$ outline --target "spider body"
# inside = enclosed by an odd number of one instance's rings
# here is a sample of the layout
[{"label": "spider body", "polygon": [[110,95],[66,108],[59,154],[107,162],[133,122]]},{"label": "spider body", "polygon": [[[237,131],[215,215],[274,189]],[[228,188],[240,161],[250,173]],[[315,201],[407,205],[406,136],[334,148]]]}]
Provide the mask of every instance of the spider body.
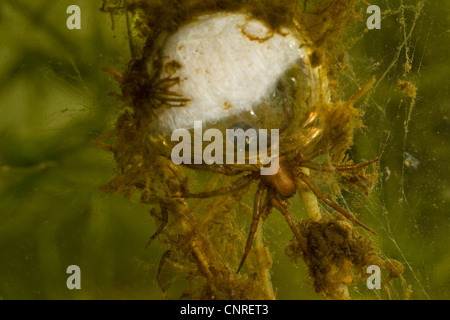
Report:
[{"label": "spider body", "polygon": [[291,197],[296,193],[297,186],[291,164],[287,159],[282,157],[280,160],[280,166],[278,172],[274,175],[261,175],[261,180],[266,186],[279,194],[286,199]]}]

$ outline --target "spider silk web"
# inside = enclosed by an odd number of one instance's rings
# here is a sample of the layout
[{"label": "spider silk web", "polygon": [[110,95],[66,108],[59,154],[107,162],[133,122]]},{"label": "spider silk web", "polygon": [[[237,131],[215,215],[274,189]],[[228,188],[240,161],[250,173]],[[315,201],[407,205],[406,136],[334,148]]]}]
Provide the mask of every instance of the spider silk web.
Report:
[{"label": "spider silk web", "polygon": [[[374,77],[376,81],[371,90],[356,106],[364,112],[363,120],[365,127],[356,134],[355,143],[349,154],[354,161],[359,163],[380,157],[378,183],[367,201],[346,201],[349,197],[341,197],[340,201],[363,222],[375,229],[378,234],[375,238],[384,258],[394,258],[405,266],[404,276],[390,287],[391,298],[404,299],[413,298],[428,299],[448,296],[448,278],[442,270],[449,267],[447,240],[445,235],[449,226],[445,198],[439,190],[447,180],[439,179],[439,172],[447,171],[438,159],[443,156],[444,137],[441,131],[448,132],[445,107],[442,97],[429,98],[432,91],[430,83],[439,82],[448,90],[448,77],[440,72],[430,75],[430,71],[438,69],[433,57],[438,49],[448,53],[447,45],[441,46],[436,39],[448,39],[448,27],[447,18],[439,19],[439,10],[445,11],[441,2],[429,1],[377,1],[369,3],[378,5],[382,13],[381,30],[367,30],[365,24],[367,3],[361,3],[357,9],[363,19],[348,30],[345,43],[349,48],[348,59],[350,70],[342,75],[341,84],[348,87],[349,96]],[[366,298],[374,295],[380,298],[387,298],[380,292],[368,292],[358,284],[353,287],[352,297]],[[430,150],[434,150],[434,156],[430,156]],[[270,230],[270,223],[264,226]],[[327,210],[322,204],[322,209]]]},{"label": "spider silk web", "polygon": [[[349,49],[347,59],[350,69],[341,75],[340,82],[348,98],[375,77],[375,82],[369,93],[355,105],[364,112],[363,121],[365,127],[356,133],[354,145],[348,154],[357,164],[379,157],[379,178],[368,199],[344,190],[338,197],[339,203],[378,233],[374,238],[383,259],[397,259],[405,268],[403,276],[389,285],[389,295],[384,291],[369,291],[361,281],[349,287],[352,298],[361,299],[377,298],[382,299],[427,299],[445,296],[448,283],[440,282],[433,266],[437,265],[442,270],[448,264],[445,233],[448,228],[448,220],[445,214],[445,204],[441,196],[436,193],[440,185],[432,180],[441,168],[429,163],[436,161],[428,157],[427,148],[431,145],[436,147],[443,137],[433,137],[435,127],[445,113],[444,106],[432,108],[428,83],[433,51],[430,47],[434,41],[435,30],[446,32],[444,24],[434,17],[440,8],[438,2],[415,1],[377,1],[370,3],[380,6],[382,21],[380,30],[366,30],[366,20],[369,16],[366,12],[368,4],[362,1],[355,9],[361,19],[347,30],[344,43]],[[305,298],[309,299],[315,296],[306,272],[301,265],[296,266],[283,254],[287,241],[293,237],[280,214],[273,212],[263,225],[266,241],[274,254],[272,280],[279,299]],[[306,216],[301,201],[297,195],[291,199],[290,211],[297,220]],[[251,201],[244,200],[239,209],[247,212],[247,217],[251,216]],[[326,205],[319,203],[322,212],[332,212]],[[441,243],[428,252],[428,244]],[[253,187],[248,193],[254,195]],[[281,277],[288,273],[290,277]]]},{"label": "spider silk web", "polygon": [[[382,1],[378,3],[382,11],[382,30],[379,34],[374,30],[370,30],[361,38],[355,39],[349,54],[363,47],[365,52],[356,58],[350,57],[351,64],[358,65],[362,62],[367,62],[365,71],[352,72],[345,76],[349,82],[357,83],[363,79],[361,72],[375,77],[376,82],[366,98],[362,106],[365,113],[364,121],[367,127],[362,132],[362,136],[355,141],[358,154],[364,154],[367,143],[380,159],[380,175],[374,196],[362,212],[368,212],[380,232],[380,237],[387,237],[381,248],[386,257],[394,257],[405,266],[402,288],[396,287],[397,298],[410,298],[411,295],[429,299],[427,274],[424,266],[411,261],[417,258],[410,256],[410,245],[401,240],[408,232],[413,238],[417,231],[418,223],[412,199],[416,196],[411,190],[411,184],[415,182],[413,177],[421,168],[420,160],[414,158],[421,156],[416,152],[420,147],[416,145],[414,135],[415,118],[419,115],[420,99],[417,95],[421,80],[424,57],[432,26],[427,24],[427,17],[423,10],[426,2]],[[366,46],[368,42],[380,44],[379,48]],[[383,33],[389,31],[392,34],[388,37]],[[405,225],[402,229],[398,227],[399,222]],[[403,216],[402,223],[396,215]]]}]

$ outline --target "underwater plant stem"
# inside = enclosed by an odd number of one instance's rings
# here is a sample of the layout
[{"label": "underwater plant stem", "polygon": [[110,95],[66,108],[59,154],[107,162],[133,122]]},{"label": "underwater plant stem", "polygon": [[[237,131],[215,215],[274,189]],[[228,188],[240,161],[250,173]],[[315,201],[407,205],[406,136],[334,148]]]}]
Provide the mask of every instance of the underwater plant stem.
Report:
[{"label": "underwater plant stem", "polygon": [[[320,211],[317,198],[313,191],[308,188],[304,188],[300,183],[298,189],[298,190],[302,200],[302,202],[307,213],[308,217],[316,221],[320,221],[322,217]],[[302,172],[306,175],[308,176],[310,174],[310,170],[306,168],[302,168]]]},{"label": "underwater plant stem", "polygon": [[255,241],[255,251],[257,263],[260,271],[261,280],[263,284],[264,292],[265,290],[265,295],[268,300],[275,300],[276,298],[273,288],[270,271],[272,266],[270,254],[268,248],[264,246],[263,237],[263,222],[258,227],[256,232]]},{"label": "underwater plant stem", "polygon": [[194,236],[191,240],[190,238],[190,244],[193,254],[196,258],[200,269],[205,276],[210,279],[213,276],[209,268],[210,264],[208,261],[208,257],[204,254],[203,253],[204,244],[200,241],[198,237]]},{"label": "underwater plant stem", "polygon": [[188,243],[189,251],[193,254],[191,255],[195,258],[195,262],[198,268],[207,279],[211,279],[213,275],[210,271],[215,269],[212,264],[211,255],[205,254],[205,252],[208,252],[206,245],[202,238],[197,233],[193,225],[189,216],[189,210],[184,200],[178,200],[172,203],[172,214],[179,212],[179,216],[175,218],[177,222],[176,225],[180,229],[182,234],[188,239]]},{"label": "underwater plant stem", "polygon": [[[195,218],[191,216],[191,212],[185,199],[176,199],[171,201],[169,209],[174,217],[172,221],[181,232],[188,240],[187,244],[192,255],[195,259],[198,268],[208,280],[212,277],[211,270],[217,270],[212,261],[213,258],[208,249],[208,246],[196,230],[195,225]],[[175,170],[170,169],[171,163],[168,167],[163,159],[161,167],[159,168],[163,169],[159,172],[163,175],[163,181],[168,181],[175,182],[174,175]],[[174,184],[168,190],[175,193],[180,193],[180,188]],[[174,196],[176,194],[171,194],[170,196]]]}]

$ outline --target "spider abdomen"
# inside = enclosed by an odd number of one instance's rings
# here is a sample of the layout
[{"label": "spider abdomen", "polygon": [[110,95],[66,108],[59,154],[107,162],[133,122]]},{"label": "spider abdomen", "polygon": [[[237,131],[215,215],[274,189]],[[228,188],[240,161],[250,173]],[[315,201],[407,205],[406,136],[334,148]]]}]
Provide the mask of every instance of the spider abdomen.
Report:
[{"label": "spider abdomen", "polygon": [[261,175],[261,181],[268,187],[274,190],[278,193],[285,198],[290,198],[295,194],[296,190],[296,184],[293,173],[291,165],[288,160],[280,158],[280,160],[278,172],[273,175]]}]

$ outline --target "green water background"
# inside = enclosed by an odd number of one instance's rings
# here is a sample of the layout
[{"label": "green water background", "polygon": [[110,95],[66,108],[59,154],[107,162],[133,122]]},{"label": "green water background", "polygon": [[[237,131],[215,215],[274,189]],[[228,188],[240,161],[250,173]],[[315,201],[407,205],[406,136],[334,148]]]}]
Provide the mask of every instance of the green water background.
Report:
[{"label": "green water background", "polygon": [[[0,299],[161,299],[161,291],[155,280],[160,257],[166,251],[155,242],[147,251],[144,246],[155,227],[146,207],[135,201],[99,191],[99,186],[111,180],[115,169],[111,154],[98,148],[92,141],[113,126],[121,105],[107,93],[119,91],[117,83],[100,69],[105,66],[122,71],[130,58],[124,19],[115,18],[115,29],[111,30],[111,16],[99,11],[100,1],[22,1],[4,0],[0,5]],[[448,63],[450,28],[450,3],[442,1],[426,1],[418,19],[417,1],[372,1],[384,10],[391,8],[393,13],[382,17],[382,29],[363,33],[365,20],[349,29],[348,38],[357,40],[350,50],[348,60],[353,70],[343,76],[349,95],[373,76],[382,80],[368,100],[358,106],[364,111],[365,128],[357,134],[351,154],[355,160],[368,160],[380,155],[380,179],[368,204],[354,208],[360,219],[379,232],[376,240],[384,256],[400,260],[405,266],[405,281],[412,288],[411,299],[450,299],[449,213],[450,185],[449,177],[450,141],[450,67]],[[266,224],[266,236],[274,253],[273,282],[281,299],[318,299],[302,266],[295,266],[284,254],[284,246],[292,236],[281,215],[272,215]],[[80,5],[82,13],[82,30],[68,30],[66,8],[72,4]],[[81,267],[81,290],[68,290],[66,269],[70,264]],[[396,87],[401,78],[417,85],[417,100],[411,109],[411,99]],[[406,53],[402,43],[406,44],[413,69],[403,78]],[[300,201],[294,198],[292,210],[299,219],[303,213]],[[375,298],[360,287],[353,292],[355,298]],[[396,285],[400,297],[404,292],[404,285]],[[405,29],[399,16],[405,19]]]}]

